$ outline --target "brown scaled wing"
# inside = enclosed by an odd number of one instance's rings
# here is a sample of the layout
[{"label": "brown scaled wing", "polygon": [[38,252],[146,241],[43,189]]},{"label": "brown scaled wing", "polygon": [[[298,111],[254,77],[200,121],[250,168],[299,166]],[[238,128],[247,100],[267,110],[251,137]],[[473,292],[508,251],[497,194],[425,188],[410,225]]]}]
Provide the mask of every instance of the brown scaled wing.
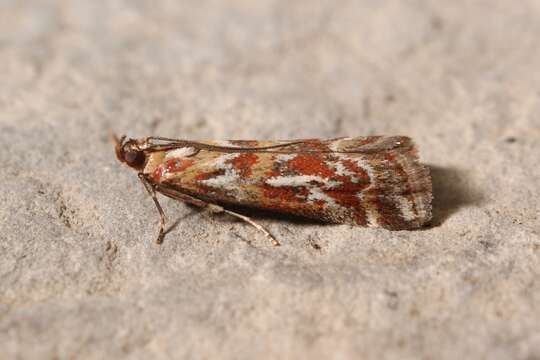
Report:
[{"label": "brown scaled wing", "polygon": [[[378,226],[393,230],[418,228],[430,221],[431,212],[432,186],[428,168],[419,163],[415,147],[410,138],[374,136],[323,140],[256,141],[202,142],[212,147],[202,149],[190,157],[175,157],[173,152],[163,154],[163,160],[151,171],[153,180],[210,203],[232,204],[289,213],[333,223],[347,223],[365,226]],[[255,148],[290,143],[295,144],[261,151]],[[227,146],[221,149],[213,146]]]}]

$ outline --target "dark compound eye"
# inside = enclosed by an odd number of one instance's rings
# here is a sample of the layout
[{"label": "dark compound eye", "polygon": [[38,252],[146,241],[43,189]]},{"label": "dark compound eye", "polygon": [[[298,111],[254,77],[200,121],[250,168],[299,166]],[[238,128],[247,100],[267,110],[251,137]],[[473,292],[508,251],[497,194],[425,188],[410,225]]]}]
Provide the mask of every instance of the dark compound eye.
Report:
[{"label": "dark compound eye", "polygon": [[124,158],[127,164],[132,167],[139,167],[143,165],[145,161],[145,156],[143,152],[141,151],[135,151],[131,150],[133,151],[128,151],[124,153]]}]

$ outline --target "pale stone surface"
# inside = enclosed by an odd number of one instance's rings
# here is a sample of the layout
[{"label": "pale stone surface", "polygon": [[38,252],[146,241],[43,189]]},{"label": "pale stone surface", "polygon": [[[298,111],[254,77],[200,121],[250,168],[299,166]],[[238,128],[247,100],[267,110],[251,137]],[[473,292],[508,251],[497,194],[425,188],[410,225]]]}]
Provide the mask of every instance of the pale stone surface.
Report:
[{"label": "pale stone surface", "polygon": [[[204,358],[239,359],[269,358],[540,359],[540,167],[540,3],[536,1],[311,1],[172,1],[0,0],[0,131],[2,175],[0,186],[0,359]],[[213,217],[172,201],[163,201],[170,219],[179,221],[160,247],[154,244],[157,217],[153,205],[133,172],[117,163],[107,138],[109,130],[137,137],[153,134],[184,138],[290,138],[393,134],[411,135],[418,143],[423,160],[432,166],[436,196],[434,226],[423,231],[399,232],[344,226],[330,226],[269,218],[259,219],[284,245],[275,249],[251,227],[225,217]]]}]

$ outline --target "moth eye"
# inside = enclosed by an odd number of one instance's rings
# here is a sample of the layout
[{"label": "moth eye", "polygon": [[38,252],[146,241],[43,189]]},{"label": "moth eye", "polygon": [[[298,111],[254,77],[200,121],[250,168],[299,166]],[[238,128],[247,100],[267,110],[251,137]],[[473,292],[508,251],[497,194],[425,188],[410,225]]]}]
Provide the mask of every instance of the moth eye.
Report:
[{"label": "moth eye", "polygon": [[145,156],[143,152],[141,151],[127,151],[124,156],[124,158],[126,162],[129,166],[135,167],[143,165],[143,164],[145,160]]}]

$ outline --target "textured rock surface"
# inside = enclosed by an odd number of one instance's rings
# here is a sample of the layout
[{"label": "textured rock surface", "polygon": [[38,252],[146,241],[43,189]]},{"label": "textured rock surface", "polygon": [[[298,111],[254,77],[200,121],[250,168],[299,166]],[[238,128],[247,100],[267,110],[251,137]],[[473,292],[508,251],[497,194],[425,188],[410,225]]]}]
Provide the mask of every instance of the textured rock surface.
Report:
[{"label": "textured rock surface", "polygon": [[[0,160],[2,165],[0,191],[0,359],[91,358],[307,358],[450,358],[531,359],[540,358],[540,169],[540,7],[538,1],[427,1],[84,1],[4,1],[0,1]],[[178,203],[164,201],[170,220],[179,222],[160,247],[155,245],[156,211],[133,173],[116,162],[107,136],[109,130],[137,137],[151,134],[187,138],[290,138],[380,134],[408,134],[417,140],[423,160],[432,166],[435,190],[435,219],[431,229],[399,232],[343,226],[328,226],[268,218],[259,219],[284,245],[274,249],[252,228],[224,217],[212,217]]]}]

